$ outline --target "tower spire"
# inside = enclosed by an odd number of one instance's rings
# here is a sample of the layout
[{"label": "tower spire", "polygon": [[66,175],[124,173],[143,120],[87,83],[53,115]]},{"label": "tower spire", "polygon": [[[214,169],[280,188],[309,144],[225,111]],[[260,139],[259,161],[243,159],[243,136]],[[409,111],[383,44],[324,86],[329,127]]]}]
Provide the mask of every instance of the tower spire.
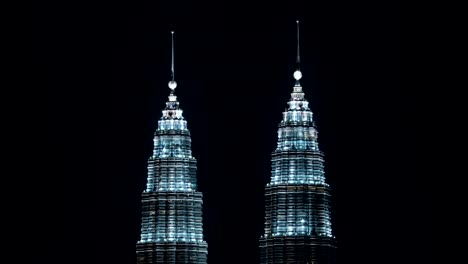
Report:
[{"label": "tower spire", "polygon": [[174,31],[171,31],[172,42],[171,67],[171,80],[168,85],[171,90],[172,88],[172,92],[177,86],[177,83],[175,82],[174,69]]},{"label": "tower spire", "polygon": [[300,67],[300,55],[299,38],[299,20],[296,20],[297,26],[297,61],[296,59],[297,66],[298,71]]},{"label": "tower spire", "polygon": [[299,41],[300,43],[299,34],[299,20],[296,20],[297,26],[297,56],[296,60],[297,68],[293,75],[296,80],[296,82],[295,86],[300,86],[300,82],[298,81],[302,78],[302,74],[300,70],[300,54]]}]

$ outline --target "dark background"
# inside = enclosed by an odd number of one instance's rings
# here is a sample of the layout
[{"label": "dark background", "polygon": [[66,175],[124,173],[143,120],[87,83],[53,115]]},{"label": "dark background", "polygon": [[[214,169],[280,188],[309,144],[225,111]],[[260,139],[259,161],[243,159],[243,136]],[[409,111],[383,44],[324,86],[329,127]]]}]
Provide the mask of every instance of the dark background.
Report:
[{"label": "dark background", "polygon": [[396,1],[315,1],[274,3],[270,2],[217,1],[213,2],[152,1],[136,2],[87,3],[83,2],[35,3],[33,7],[33,63],[36,83],[47,88],[49,101],[48,128],[47,178],[42,182],[49,187],[42,202],[46,205],[39,215],[38,252],[35,263],[135,263],[135,244],[139,237],[140,213],[140,195],[146,183],[146,161],[152,151],[152,138],[169,92],[166,84],[170,79],[170,31],[175,30],[175,74],[178,85],[176,92],[191,131],[193,155],[197,158],[199,189],[204,193],[204,234],[209,246],[208,263],[258,263],[258,240],[263,231],[264,204],[263,189],[270,177],[270,154],[276,146],[277,127],[292,90],[296,47],[296,18],[301,20],[301,69],[304,76],[301,81],[318,125],[320,146],[326,155],[326,176],[333,189],[333,228],[338,241],[340,263],[427,263],[428,221],[425,216],[428,206],[421,182],[415,178],[413,132],[411,117],[413,98],[411,90],[402,88],[400,81],[399,41],[399,8]]}]

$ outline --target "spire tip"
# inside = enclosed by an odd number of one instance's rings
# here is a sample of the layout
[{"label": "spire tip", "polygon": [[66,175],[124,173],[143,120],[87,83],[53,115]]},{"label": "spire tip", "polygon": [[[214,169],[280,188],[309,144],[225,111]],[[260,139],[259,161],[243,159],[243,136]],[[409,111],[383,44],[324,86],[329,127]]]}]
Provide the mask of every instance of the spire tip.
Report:
[{"label": "spire tip", "polygon": [[299,86],[299,81],[302,77],[302,74],[300,70],[300,57],[299,40],[299,20],[296,20],[297,24],[297,56],[296,60],[297,68],[293,75],[296,80],[296,86]]},{"label": "spire tip", "polygon": [[168,85],[171,90],[173,91],[177,86],[177,84],[174,78],[174,35],[173,37],[174,31],[171,31],[172,43],[171,66],[171,80]]}]

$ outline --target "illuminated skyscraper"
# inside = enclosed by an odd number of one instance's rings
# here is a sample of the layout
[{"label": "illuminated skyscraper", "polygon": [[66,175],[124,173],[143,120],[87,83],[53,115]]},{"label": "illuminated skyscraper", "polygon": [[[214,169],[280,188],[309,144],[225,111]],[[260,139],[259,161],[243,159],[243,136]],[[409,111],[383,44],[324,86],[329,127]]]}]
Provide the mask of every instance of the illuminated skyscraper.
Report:
[{"label": "illuminated skyscraper", "polygon": [[294,73],[295,83],[291,97],[288,103],[289,107],[283,113],[283,118],[279,125],[277,149],[272,153],[272,170],[271,180],[265,188],[266,203],[265,228],[264,235],[260,238],[261,264],[326,264],[335,263],[335,242],[332,233],[330,213],[330,186],[325,182],[324,169],[324,155],[319,149],[317,139],[318,134],[308,102],[305,98],[299,81],[302,77],[299,65],[300,61],[299,50],[299,21],[297,21],[297,69]]},{"label": "illuminated skyscraper", "polygon": [[203,239],[202,212],[202,193],[197,191],[196,166],[196,161],[191,152],[191,137],[178,102],[174,92],[177,85],[174,79],[174,55],[173,32],[172,33],[172,79],[169,83],[170,92],[169,99],[158,123],[158,127],[155,133],[153,154],[148,161],[148,171],[147,184],[142,196],[142,216],[141,237],[136,246],[137,264],[176,264],[180,263],[189,264],[207,264],[207,244]]}]

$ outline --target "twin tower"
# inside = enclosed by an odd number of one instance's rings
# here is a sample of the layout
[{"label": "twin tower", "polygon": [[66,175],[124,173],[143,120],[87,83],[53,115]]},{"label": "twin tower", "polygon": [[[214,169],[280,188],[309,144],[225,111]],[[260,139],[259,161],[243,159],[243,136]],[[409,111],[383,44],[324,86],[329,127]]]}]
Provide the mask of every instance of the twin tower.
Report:
[{"label": "twin tower", "polygon": [[[294,73],[295,83],[287,108],[279,125],[277,147],[272,154],[272,177],[265,189],[265,227],[264,234],[260,239],[260,264],[328,264],[335,263],[335,240],[332,232],[330,214],[330,189],[325,180],[323,154],[319,149],[317,139],[318,134],[308,102],[304,97],[300,80],[302,76],[299,66],[300,62],[299,49],[299,23],[297,20],[297,69]],[[172,78],[168,85],[171,91],[154,136],[154,147],[152,156],[148,159],[148,173],[146,189],[142,192],[142,216],[141,237],[136,246],[137,264],[207,264],[208,245],[203,238],[202,211],[202,193],[197,190],[196,159],[192,156],[190,133],[174,92],[177,86],[174,76],[174,46],[172,31]]]}]

